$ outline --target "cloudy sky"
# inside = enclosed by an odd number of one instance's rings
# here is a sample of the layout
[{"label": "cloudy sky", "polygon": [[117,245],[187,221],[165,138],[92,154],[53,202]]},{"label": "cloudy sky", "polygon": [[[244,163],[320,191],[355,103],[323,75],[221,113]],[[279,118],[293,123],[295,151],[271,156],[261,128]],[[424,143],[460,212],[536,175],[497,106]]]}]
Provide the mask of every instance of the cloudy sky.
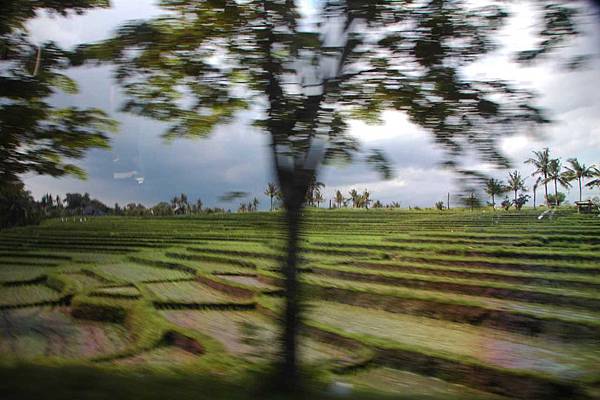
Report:
[{"label": "cloudy sky", "polygon": [[[200,196],[205,204],[236,208],[237,204],[219,203],[218,197],[231,190],[248,192],[261,199],[263,209],[269,203],[262,193],[272,175],[267,136],[250,127],[251,114],[241,114],[234,123],[216,129],[207,140],[182,140],[166,143],[159,137],[166,127],[154,121],[118,112],[123,98],[112,80],[110,67],[85,67],[70,70],[68,74],[79,82],[80,92],[76,95],[56,94],[53,99],[54,104],[97,107],[105,110],[120,122],[120,131],[112,137],[112,149],[108,151],[92,151],[79,163],[89,174],[88,180],[27,175],[25,183],[37,198],[46,193],[87,192],[109,204],[135,202],[151,205],[184,191],[193,201]],[[516,16],[499,37],[502,48],[469,68],[467,73],[475,77],[488,77],[513,80],[540,93],[539,104],[546,109],[554,124],[538,132],[516,132],[514,136],[503,140],[500,146],[524,175],[529,175],[532,169],[522,163],[533,151],[548,145],[555,156],[564,159],[575,157],[587,164],[600,164],[600,17],[596,14],[584,28],[588,34],[574,42],[569,51],[575,54],[584,53],[595,56],[585,68],[569,73],[555,64],[546,63],[535,67],[519,67],[510,62],[511,52],[532,48],[531,33],[536,27],[536,21],[528,7],[519,6],[515,10]],[[395,169],[395,179],[384,181],[364,164],[330,167],[322,170],[319,179],[326,184],[325,194],[328,199],[336,190],[370,189],[373,198],[386,202],[398,201],[403,205],[432,206],[435,201],[445,199],[447,192],[457,193],[457,177],[438,166],[444,154],[433,143],[426,132],[408,122],[404,113],[385,112],[382,125],[372,126],[359,122],[351,122],[351,133],[368,146],[384,149]],[[153,0],[112,0],[112,9],[91,11],[84,15],[66,18],[41,16],[29,22],[29,27],[33,40],[38,42],[53,40],[68,48],[78,44],[107,38],[118,25],[131,19],[144,19],[159,15],[161,11]],[[504,179],[508,171],[493,171],[484,163],[477,168]],[[586,190],[584,196],[600,196],[600,190]],[[575,201],[578,191],[572,188],[568,197]],[[528,177],[527,182],[530,188],[534,180]]]}]

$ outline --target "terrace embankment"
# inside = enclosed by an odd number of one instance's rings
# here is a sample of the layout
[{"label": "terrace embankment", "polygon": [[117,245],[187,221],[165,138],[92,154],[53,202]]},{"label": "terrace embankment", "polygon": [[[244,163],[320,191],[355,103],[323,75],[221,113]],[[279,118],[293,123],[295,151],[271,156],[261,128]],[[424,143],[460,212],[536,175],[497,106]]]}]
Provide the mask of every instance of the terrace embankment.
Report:
[{"label": "terrace embankment", "polygon": [[[440,400],[459,393],[489,399],[505,396],[527,399],[590,398],[595,393],[599,371],[600,289],[600,219],[560,209],[553,219],[538,220],[536,211],[508,212],[361,210],[308,210],[305,214],[301,260],[301,288],[307,302],[300,339],[300,360],[330,371],[336,379],[368,385],[370,389],[389,390],[400,379],[406,392],[425,391],[424,395]],[[47,221],[39,226],[0,231],[0,348],[6,356],[61,357],[129,368],[149,364],[167,368],[185,366],[229,373],[272,361],[277,353],[283,277],[280,272],[285,236],[280,213],[245,213],[176,218],[90,218],[84,222]]]}]

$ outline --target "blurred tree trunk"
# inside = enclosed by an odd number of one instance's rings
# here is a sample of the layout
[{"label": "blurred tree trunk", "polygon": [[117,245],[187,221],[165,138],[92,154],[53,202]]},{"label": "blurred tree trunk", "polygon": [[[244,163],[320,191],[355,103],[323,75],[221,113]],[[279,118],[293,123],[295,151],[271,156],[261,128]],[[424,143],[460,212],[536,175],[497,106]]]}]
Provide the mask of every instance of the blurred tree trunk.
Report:
[{"label": "blurred tree trunk", "polygon": [[278,163],[278,154],[274,153],[276,168],[283,196],[283,201],[285,209],[285,218],[287,238],[286,255],[282,270],[285,291],[283,317],[282,315],[283,329],[281,339],[282,345],[280,363],[278,371],[277,382],[278,389],[287,393],[295,392],[301,389],[298,362],[298,336],[301,318],[301,293],[299,279],[300,249],[302,213],[310,182],[316,174],[315,169],[296,166],[290,170],[283,167]]},{"label": "blurred tree trunk", "polygon": [[548,173],[544,172],[544,181],[545,197],[544,197],[546,202],[546,206],[549,207],[550,207],[550,203],[548,197],[548,193],[547,178],[547,174]]},{"label": "blurred tree trunk", "polygon": [[283,353],[281,371],[281,382],[285,390],[290,392],[294,391],[298,388],[299,382],[297,360],[297,340],[300,317],[300,303],[298,274],[300,223],[300,219],[301,207],[293,207],[286,210],[287,238],[287,252],[285,264],[283,265],[284,285],[286,296],[283,320],[284,324],[283,326],[284,330],[282,335]]}]

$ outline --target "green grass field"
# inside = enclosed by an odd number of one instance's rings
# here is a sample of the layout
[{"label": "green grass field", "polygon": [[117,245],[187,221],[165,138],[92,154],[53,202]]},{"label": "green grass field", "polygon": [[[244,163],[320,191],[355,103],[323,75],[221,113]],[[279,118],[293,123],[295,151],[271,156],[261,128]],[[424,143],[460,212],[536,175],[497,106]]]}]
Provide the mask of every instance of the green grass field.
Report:
[{"label": "green grass field", "polygon": [[[550,219],[538,220],[535,210],[516,212],[485,211],[313,210],[305,211],[301,281],[306,304],[299,356],[305,370],[318,377],[312,397],[335,398],[330,385],[352,389],[352,398],[493,399],[600,398],[600,217],[580,214],[564,209]],[[280,213],[249,213],[170,218],[99,217],[86,222],[50,220],[38,226],[0,231],[0,392],[12,397],[101,398],[104,394],[119,398],[256,398],[256,374],[265,378],[270,364],[276,357],[279,329],[276,319],[282,303],[281,278],[278,269],[286,236]],[[29,388],[25,376],[39,383]],[[88,378],[88,386],[72,382]],[[53,382],[59,376],[63,386]]]}]

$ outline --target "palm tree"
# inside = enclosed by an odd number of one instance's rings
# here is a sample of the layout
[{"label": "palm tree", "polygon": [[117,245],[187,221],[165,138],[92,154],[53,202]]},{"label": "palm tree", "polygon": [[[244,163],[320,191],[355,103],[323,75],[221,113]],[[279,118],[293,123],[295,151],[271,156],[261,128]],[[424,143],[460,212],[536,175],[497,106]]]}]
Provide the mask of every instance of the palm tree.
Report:
[{"label": "palm tree", "polygon": [[579,188],[579,201],[582,201],[582,182],[584,178],[590,178],[594,176],[594,172],[595,168],[592,166],[588,167],[584,164],[580,164],[576,158],[571,158],[566,161],[571,165],[569,166],[565,166],[566,171],[562,174],[564,178],[570,181],[577,179]]},{"label": "palm tree", "polygon": [[314,201],[316,202],[318,208],[320,207],[320,203],[324,201],[324,198],[320,191],[317,191],[314,197]]},{"label": "palm tree", "polygon": [[543,180],[543,178],[541,176],[537,178],[533,186],[533,207],[535,210],[536,206],[536,193],[537,189],[542,182]]},{"label": "palm tree", "polygon": [[557,188],[559,183],[565,188],[570,188],[571,186],[568,179],[565,175],[561,173],[562,166],[561,165],[560,159],[552,159],[549,164],[547,175],[547,178],[543,181],[546,182],[554,181],[555,193],[555,201],[557,208],[560,204],[560,200],[558,196],[558,190]]},{"label": "palm tree", "polygon": [[515,170],[515,171],[509,173],[509,177],[508,182],[507,189],[514,192],[514,200],[516,205],[518,195],[518,191],[527,191],[524,185],[525,181],[523,177],[520,175],[519,171]]},{"label": "palm tree", "polygon": [[272,183],[268,183],[266,190],[265,190],[264,194],[270,198],[270,211],[274,210],[273,209],[273,198],[277,196],[278,190],[276,184]]},{"label": "palm tree", "polygon": [[275,198],[277,201],[275,204],[275,208],[280,207],[283,202],[283,192],[279,189],[278,188],[275,194]]},{"label": "palm tree", "polygon": [[361,196],[360,195],[361,205],[364,206],[367,210],[369,205],[372,201],[370,198],[370,193],[366,188]]},{"label": "palm tree", "polygon": [[188,213],[190,208],[187,195],[185,193],[181,193],[180,197],[175,197],[174,200],[176,201],[176,205],[186,214]]},{"label": "palm tree", "polygon": [[550,155],[549,150],[547,147],[540,151],[533,151],[534,157],[529,159],[524,162],[528,164],[532,164],[536,168],[532,174],[532,176],[539,175],[543,180],[545,192],[544,192],[547,205],[549,205],[548,200],[548,190],[547,186],[548,172],[550,161]]},{"label": "palm tree", "polygon": [[313,206],[315,202],[315,196],[319,193],[320,195],[321,191],[320,189],[325,187],[325,184],[321,182],[316,180],[316,175],[313,175],[311,180],[308,185],[308,188],[306,197],[306,201],[307,201],[309,205]]},{"label": "palm tree", "polygon": [[595,178],[597,178],[587,183],[585,186],[588,187],[592,188],[592,187],[596,186],[600,187],[600,169],[594,166],[592,166],[592,172],[591,177]]},{"label": "palm tree", "polygon": [[352,202],[352,207],[355,208],[356,208],[359,201],[359,195],[356,189],[352,189],[349,193],[350,197],[350,199]]},{"label": "palm tree", "polygon": [[337,190],[335,196],[335,201],[336,203],[338,208],[341,208],[344,201],[345,200],[341,191]]},{"label": "palm tree", "polygon": [[484,189],[487,194],[491,196],[492,206],[495,210],[495,196],[500,195],[505,192],[505,186],[503,182],[496,179],[493,178],[486,180],[485,185],[485,189]]}]

